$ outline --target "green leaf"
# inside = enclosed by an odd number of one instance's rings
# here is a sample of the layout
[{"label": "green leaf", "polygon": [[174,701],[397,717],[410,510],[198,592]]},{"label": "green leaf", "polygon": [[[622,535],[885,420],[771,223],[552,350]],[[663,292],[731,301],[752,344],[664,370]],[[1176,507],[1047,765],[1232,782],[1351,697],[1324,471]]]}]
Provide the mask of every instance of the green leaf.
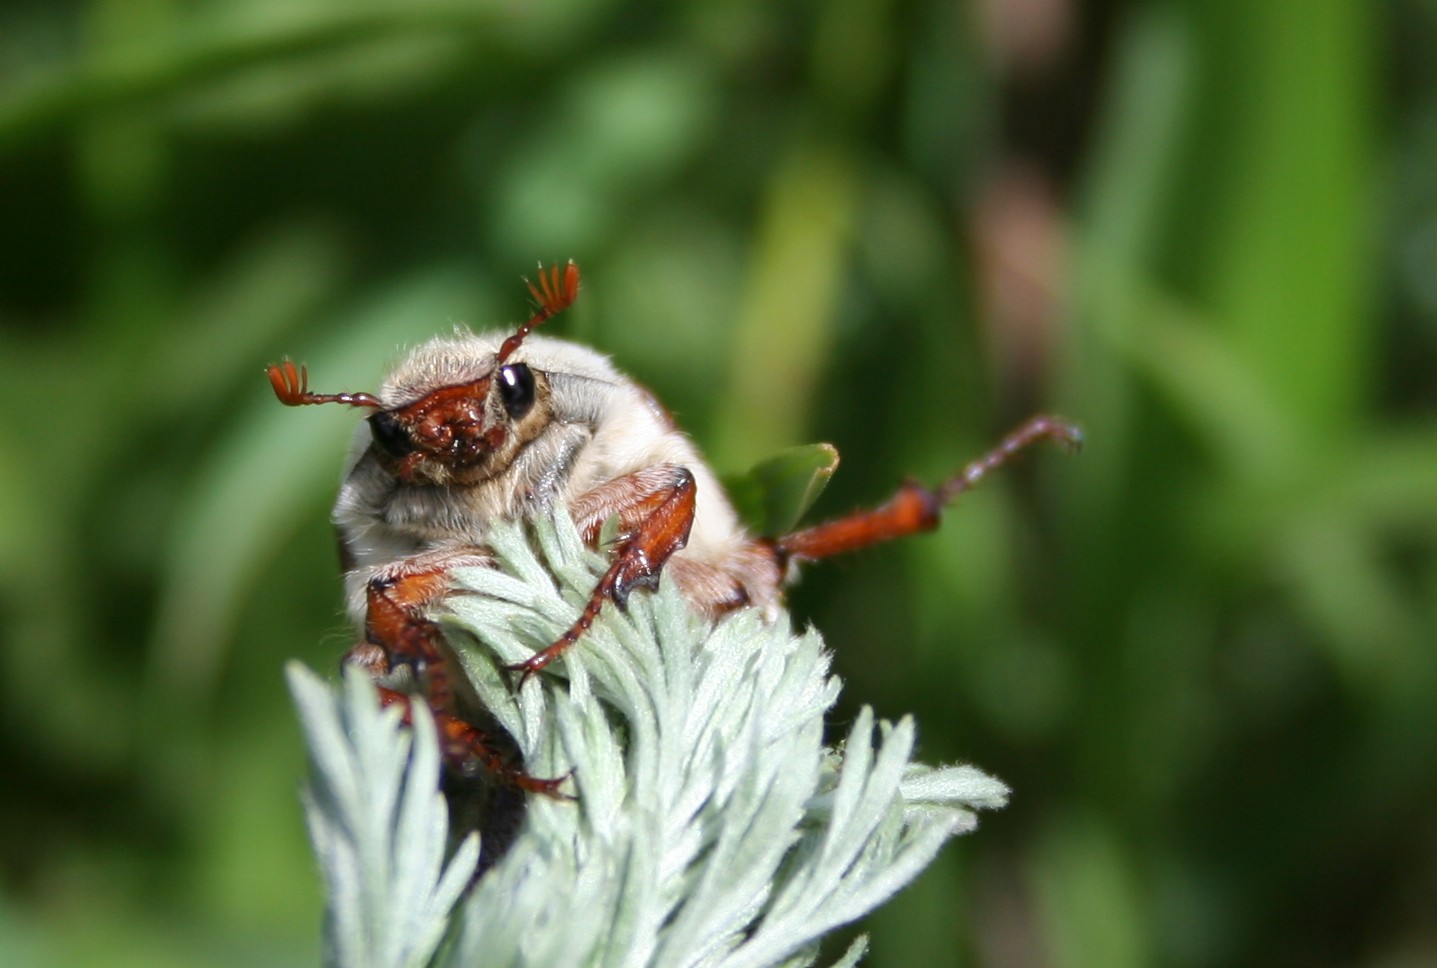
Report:
[{"label": "green leaf", "polygon": [[818,443],[789,448],[756,465],[745,474],[724,479],[725,486],[740,515],[751,528],[764,535],[780,535],[792,530],[827,485],[839,463],[839,453],[832,444]]}]

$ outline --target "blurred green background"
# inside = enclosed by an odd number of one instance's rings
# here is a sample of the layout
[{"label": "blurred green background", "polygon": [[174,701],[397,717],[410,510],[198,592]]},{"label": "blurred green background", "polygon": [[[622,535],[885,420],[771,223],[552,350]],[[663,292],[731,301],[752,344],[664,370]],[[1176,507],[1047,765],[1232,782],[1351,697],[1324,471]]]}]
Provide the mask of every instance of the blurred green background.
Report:
[{"label": "blurred green background", "polygon": [[938,534],[812,568],[792,598],[798,618],[824,629],[847,687],[840,712],[918,713],[924,759],[973,761],[1010,782],[1015,798],[874,919],[871,966],[1412,965],[1437,963],[1437,559],[1437,4],[1429,0],[847,0],[779,2],[228,0],[5,0],[0,12],[0,375],[6,401],[0,481],[0,963],[7,965],[306,965],[317,959],[320,901],[296,797],[304,761],[279,670],[290,656],[329,670],[347,644],[327,516],[353,413],[280,408],[261,369],[285,354],[307,361],[319,389],[371,390],[398,347],[462,322],[497,325],[526,315],[521,277],[539,260],[578,259],[587,293],[555,331],[599,346],[660,395],[724,470],[738,470],[788,444],[829,439],[845,456],[819,514],[880,500],[908,473],[935,481],[1035,409],[1057,409],[1085,425],[1090,445],[1076,461],[1044,450],[963,501]]}]

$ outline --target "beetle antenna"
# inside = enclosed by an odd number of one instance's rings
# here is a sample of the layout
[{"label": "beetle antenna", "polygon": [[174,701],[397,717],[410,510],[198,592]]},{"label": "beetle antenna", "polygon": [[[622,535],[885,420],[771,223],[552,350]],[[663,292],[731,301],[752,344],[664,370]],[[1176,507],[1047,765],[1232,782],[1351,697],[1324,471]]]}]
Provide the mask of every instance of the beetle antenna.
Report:
[{"label": "beetle antenna", "polygon": [[287,359],[280,364],[272,364],[267,369],[268,378],[278,399],[287,406],[297,406],[314,404],[337,403],[358,407],[382,409],[382,403],[369,393],[352,393],[320,394],[309,391],[307,384],[307,368],[303,366],[298,367],[291,361]]},{"label": "beetle antenna", "polygon": [[540,304],[533,316],[501,345],[496,362],[501,365],[517,349],[532,330],[568,307],[577,299],[580,281],[578,265],[571,259],[563,268],[562,279],[560,266],[552,265],[547,272],[540,263],[537,283],[524,279],[532,297]]}]

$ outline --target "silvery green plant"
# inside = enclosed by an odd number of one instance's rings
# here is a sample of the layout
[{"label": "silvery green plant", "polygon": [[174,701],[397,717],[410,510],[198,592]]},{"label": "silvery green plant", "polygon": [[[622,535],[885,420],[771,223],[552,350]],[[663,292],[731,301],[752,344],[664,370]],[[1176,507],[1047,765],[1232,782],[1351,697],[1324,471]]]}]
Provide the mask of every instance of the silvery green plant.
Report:
[{"label": "silvery green plant", "polygon": [[[561,514],[556,523],[498,526],[488,538],[500,566],[459,572],[443,624],[479,700],[515,740],[530,774],[553,777],[572,770],[573,801],[530,795],[521,831],[501,859],[476,879],[478,834],[450,838],[434,725],[425,715],[403,729],[396,710],[381,710],[372,684],[352,670],[336,688],[296,664],[288,672],[312,760],[304,807],[326,890],[325,960],[338,966],[703,966],[709,968],[812,965],[822,935],[871,911],[915,877],[948,838],[975,828],[975,810],[1003,805],[1005,785],[969,766],[935,768],[913,763],[914,723],[878,723],[865,707],[841,742],[825,746],[823,720],[839,691],[820,638],[740,611],[715,625],[694,614],[670,585],[630,596],[627,612],[611,607],[554,671],[535,678],[516,693],[502,667],[552,642],[576,614],[605,565]],[[862,937],[835,964],[856,965],[866,946]]]}]

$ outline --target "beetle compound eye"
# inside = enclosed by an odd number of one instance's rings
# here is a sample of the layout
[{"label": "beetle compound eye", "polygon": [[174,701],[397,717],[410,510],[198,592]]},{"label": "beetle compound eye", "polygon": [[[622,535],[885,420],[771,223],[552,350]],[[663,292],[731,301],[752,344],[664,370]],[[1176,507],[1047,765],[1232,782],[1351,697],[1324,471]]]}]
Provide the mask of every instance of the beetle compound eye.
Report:
[{"label": "beetle compound eye", "polygon": [[411,438],[395,417],[389,412],[381,411],[368,418],[375,444],[384,454],[396,460],[403,459],[415,449]]},{"label": "beetle compound eye", "polygon": [[499,371],[499,394],[506,411],[511,419],[518,420],[528,413],[534,403],[535,389],[533,374],[528,366],[522,363],[504,365]]}]

